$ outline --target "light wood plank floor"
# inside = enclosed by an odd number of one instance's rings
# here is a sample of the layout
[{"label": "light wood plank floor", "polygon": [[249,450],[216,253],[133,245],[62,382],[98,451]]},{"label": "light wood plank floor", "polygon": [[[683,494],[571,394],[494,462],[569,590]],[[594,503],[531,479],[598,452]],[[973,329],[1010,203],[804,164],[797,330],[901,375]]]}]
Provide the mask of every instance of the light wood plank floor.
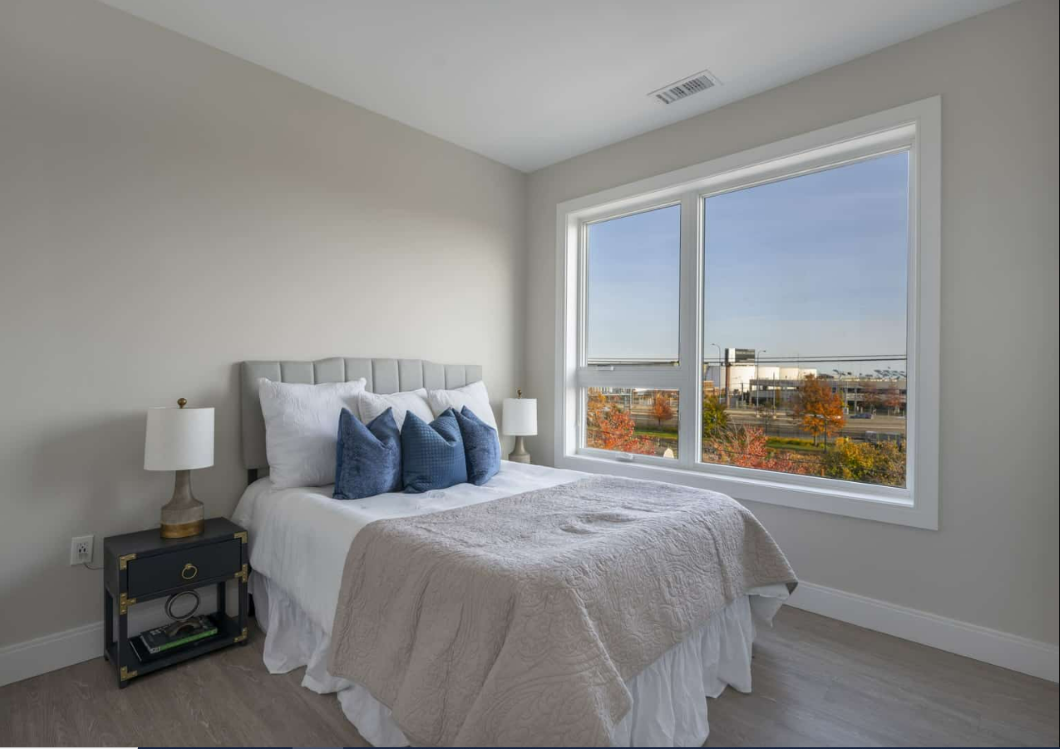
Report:
[{"label": "light wood plank floor", "polygon": [[[1058,745],[1058,687],[1046,682],[786,607],[780,611],[774,629],[760,631],[753,667],[754,694],[742,695],[728,689],[720,699],[708,701],[711,735],[707,746],[888,745]],[[317,695],[299,686],[302,670],[281,676],[268,675],[260,659],[264,637],[253,628],[250,646],[232,648],[135,681],[128,689],[118,691],[110,666],[100,658],[0,688],[0,745],[42,746],[55,745],[224,745],[357,746],[367,745],[345,718],[334,695]]]}]

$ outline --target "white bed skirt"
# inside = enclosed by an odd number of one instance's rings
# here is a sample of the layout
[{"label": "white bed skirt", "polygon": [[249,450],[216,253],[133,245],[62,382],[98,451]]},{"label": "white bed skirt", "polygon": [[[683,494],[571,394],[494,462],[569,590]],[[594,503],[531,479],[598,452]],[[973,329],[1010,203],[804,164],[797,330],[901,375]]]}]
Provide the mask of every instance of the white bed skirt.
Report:
[{"label": "white bed skirt", "polygon": [[[753,590],[712,617],[707,624],[628,682],[633,699],[633,708],[615,728],[610,739],[613,746],[701,746],[710,734],[704,697],[717,697],[728,685],[744,693],[751,691],[751,653],[755,632],[755,620],[768,624],[789,594],[783,584]],[[391,711],[359,684],[331,676],[326,669],[331,636],[308,618],[295,601],[268,578],[253,572],[249,580],[259,627],[266,632],[263,660],[270,673],[285,673],[306,665],[302,686],[320,694],[336,692],[344,713],[367,741],[376,746],[405,746],[409,743],[392,717]]]}]

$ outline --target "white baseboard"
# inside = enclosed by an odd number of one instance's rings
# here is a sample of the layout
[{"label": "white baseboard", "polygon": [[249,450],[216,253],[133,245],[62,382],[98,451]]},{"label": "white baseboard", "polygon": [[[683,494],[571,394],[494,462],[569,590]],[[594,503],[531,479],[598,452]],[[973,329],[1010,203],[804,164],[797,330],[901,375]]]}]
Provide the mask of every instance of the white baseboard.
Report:
[{"label": "white baseboard", "polygon": [[956,654],[1051,681],[1057,682],[1060,669],[1060,647],[894,604],[822,586],[801,582],[787,603],[793,607]]},{"label": "white baseboard", "polygon": [[103,652],[103,622],[101,621],[27,641],[0,648],[0,686],[12,683],[101,656]]},{"label": "white baseboard", "polygon": [[[787,604],[793,607],[1051,681],[1057,682],[1060,669],[1060,650],[1057,646],[822,586],[801,582]],[[72,665],[102,655],[102,622],[97,622],[0,649],[0,686]]]}]

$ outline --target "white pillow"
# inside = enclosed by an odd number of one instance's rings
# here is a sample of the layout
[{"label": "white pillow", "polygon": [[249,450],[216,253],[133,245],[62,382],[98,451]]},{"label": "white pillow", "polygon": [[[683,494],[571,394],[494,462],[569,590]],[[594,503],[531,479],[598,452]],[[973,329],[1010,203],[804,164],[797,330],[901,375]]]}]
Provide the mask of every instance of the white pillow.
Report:
[{"label": "white pillow", "polygon": [[393,408],[393,416],[399,430],[402,428],[406,415],[410,411],[427,423],[431,422],[434,418],[427,400],[427,391],[421,388],[417,390],[386,394],[376,394],[365,391],[360,393],[358,397],[358,403],[361,421],[366,424],[385,412],[387,408]]},{"label": "white pillow", "polygon": [[366,379],[340,383],[302,384],[276,382],[261,378],[259,383],[259,397],[266,428],[266,445],[271,481],[277,487],[320,486],[335,483],[338,422],[342,409],[347,408],[357,414],[357,397],[366,387]]},{"label": "white pillow", "polygon": [[499,443],[499,432],[493,411],[490,405],[489,394],[483,381],[479,381],[460,388],[448,390],[427,390],[427,397],[432,411],[435,417],[439,416],[450,407],[459,413],[465,405],[471,411],[482,421],[498,432],[498,445]]}]

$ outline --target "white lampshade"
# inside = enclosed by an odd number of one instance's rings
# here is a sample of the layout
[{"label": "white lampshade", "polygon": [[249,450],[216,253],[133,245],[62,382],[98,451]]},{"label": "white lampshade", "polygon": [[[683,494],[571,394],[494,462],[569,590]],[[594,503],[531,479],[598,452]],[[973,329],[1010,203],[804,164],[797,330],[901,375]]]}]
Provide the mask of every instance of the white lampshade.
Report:
[{"label": "white lampshade", "polygon": [[199,469],[212,466],[214,462],[214,408],[150,408],[147,413],[144,464],[145,470],[163,471]]},{"label": "white lampshade", "polygon": [[502,417],[504,434],[512,436],[531,436],[537,434],[537,399],[519,398],[509,398],[503,400],[503,410]]}]

